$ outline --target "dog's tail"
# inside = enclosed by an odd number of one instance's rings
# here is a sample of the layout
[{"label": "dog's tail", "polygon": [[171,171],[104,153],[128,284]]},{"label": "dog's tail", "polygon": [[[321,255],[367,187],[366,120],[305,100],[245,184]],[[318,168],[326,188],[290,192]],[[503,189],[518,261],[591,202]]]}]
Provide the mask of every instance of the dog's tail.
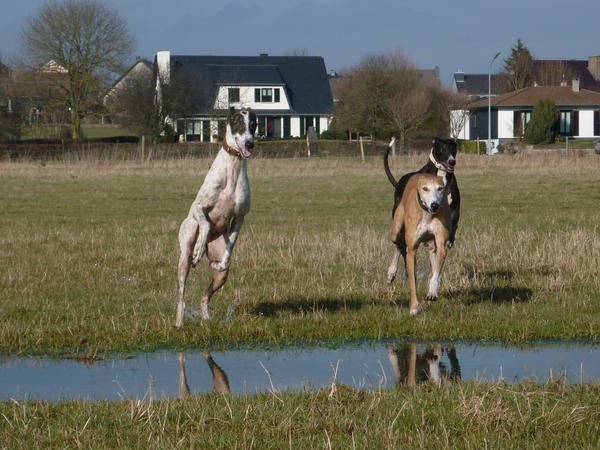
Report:
[{"label": "dog's tail", "polygon": [[398,183],[391,172],[388,161],[390,150],[391,152],[391,148],[389,145],[385,152],[384,157],[384,169],[389,181],[395,187],[393,188],[397,188],[398,184]]}]

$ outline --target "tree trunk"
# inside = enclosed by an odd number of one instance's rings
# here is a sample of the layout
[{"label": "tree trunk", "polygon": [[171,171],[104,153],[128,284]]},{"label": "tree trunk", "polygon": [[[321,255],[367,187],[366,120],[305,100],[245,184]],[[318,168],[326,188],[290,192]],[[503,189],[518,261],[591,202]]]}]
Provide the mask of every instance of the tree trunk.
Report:
[{"label": "tree trunk", "polygon": [[81,117],[79,113],[76,109],[77,108],[73,108],[72,113],[72,139],[78,141],[81,139]]}]

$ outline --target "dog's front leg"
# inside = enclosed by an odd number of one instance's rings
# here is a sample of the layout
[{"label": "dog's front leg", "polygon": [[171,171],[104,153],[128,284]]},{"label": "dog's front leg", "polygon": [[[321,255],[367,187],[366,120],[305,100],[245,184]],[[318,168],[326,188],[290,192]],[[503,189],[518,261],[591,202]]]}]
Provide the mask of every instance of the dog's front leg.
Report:
[{"label": "dog's front leg", "polygon": [[426,300],[431,301],[436,301],[438,298],[441,281],[441,273],[444,263],[446,255],[446,251],[445,242],[447,242],[445,238],[440,239],[436,238],[435,250],[431,250],[430,258],[432,269],[432,274],[430,279],[428,292]]},{"label": "dog's front leg", "polygon": [[244,216],[236,216],[232,221],[228,238],[224,254],[222,260],[219,262],[212,262],[211,267],[215,270],[219,271],[223,271],[228,270],[230,263],[230,259],[236,242],[240,231],[244,221]]},{"label": "dog's front leg", "polygon": [[207,242],[210,229],[210,224],[205,212],[201,206],[197,205],[194,209],[192,215],[198,224],[198,236],[194,248],[191,262],[193,266],[197,265],[206,252],[207,248]]},{"label": "dog's front leg", "polygon": [[416,290],[416,249],[408,247],[407,261],[406,259],[410,291],[410,297],[409,301],[410,315],[416,315],[420,311],[420,307],[419,303],[417,299]]}]

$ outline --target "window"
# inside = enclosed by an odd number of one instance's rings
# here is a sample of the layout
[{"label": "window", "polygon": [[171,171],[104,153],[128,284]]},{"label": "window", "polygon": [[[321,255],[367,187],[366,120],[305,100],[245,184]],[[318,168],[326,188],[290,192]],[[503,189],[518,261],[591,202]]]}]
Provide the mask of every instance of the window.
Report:
[{"label": "window", "polygon": [[291,121],[289,116],[284,116],[283,119],[283,138],[287,138],[291,136]]},{"label": "window", "polygon": [[262,88],[261,91],[261,102],[272,102],[273,100],[273,89],[269,88]]},{"label": "window", "polygon": [[228,99],[229,103],[233,103],[241,101],[240,100],[240,89],[238,88],[229,88],[228,91]]},{"label": "window", "polygon": [[255,102],[260,103],[258,102],[267,103],[273,103],[273,91],[275,91],[275,101],[278,102],[280,97],[279,89],[267,88],[255,88]]},{"label": "window", "polygon": [[593,115],[594,119],[593,118],[594,126],[594,136],[600,136],[600,111],[596,110]]},{"label": "window", "polygon": [[571,133],[572,117],[572,111],[561,111],[560,114],[560,133],[564,135],[570,135]]}]

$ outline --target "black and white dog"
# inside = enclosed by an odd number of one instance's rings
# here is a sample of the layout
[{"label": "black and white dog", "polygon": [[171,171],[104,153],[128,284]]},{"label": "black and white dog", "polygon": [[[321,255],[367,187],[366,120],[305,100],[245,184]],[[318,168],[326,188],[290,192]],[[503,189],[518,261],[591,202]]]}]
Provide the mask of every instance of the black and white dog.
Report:
[{"label": "black and white dog", "polygon": [[392,211],[392,217],[396,209],[402,198],[403,192],[410,177],[418,173],[426,173],[443,177],[448,191],[447,201],[451,211],[451,227],[449,239],[447,243],[448,249],[453,246],[458,225],[460,213],[460,194],[457,182],[454,173],[456,161],[457,146],[455,141],[436,138],[432,142],[432,147],[427,164],[418,171],[405,174],[397,182],[390,170],[388,159],[391,148],[389,146],[384,156],[384,168],[387,176],[390,182],[395,188],[394,197],[394,205]]}]

